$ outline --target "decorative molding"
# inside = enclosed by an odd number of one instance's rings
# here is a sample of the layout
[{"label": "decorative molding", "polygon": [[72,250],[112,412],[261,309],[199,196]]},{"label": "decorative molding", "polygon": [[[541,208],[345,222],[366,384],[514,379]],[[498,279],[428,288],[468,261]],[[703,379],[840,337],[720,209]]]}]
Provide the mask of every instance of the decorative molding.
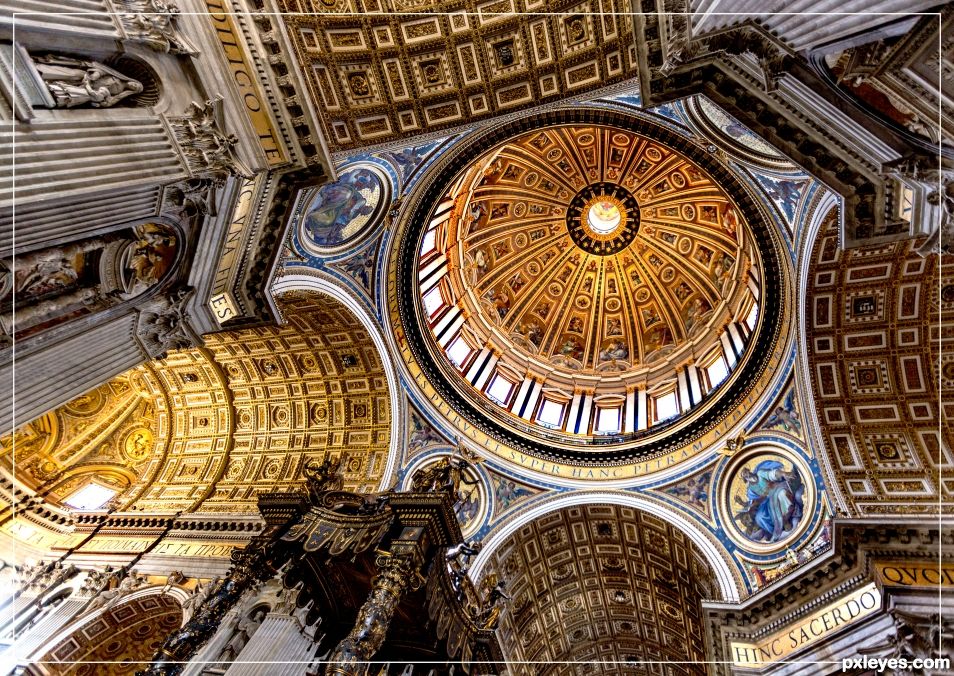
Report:
[{"label": "decorative molding", "polygon": [[168,123],[172,130],[183,158],[192,176],[196,178],[207,178],[222,184],[228,176],[252,177],[252,171],[235,155],[234,148],[238,142],[238,137],[234,135],[226,135],[223,129],[222,105],[224,98],[220,93],[203,103],[191,102],[184,116],[168,118]]}]

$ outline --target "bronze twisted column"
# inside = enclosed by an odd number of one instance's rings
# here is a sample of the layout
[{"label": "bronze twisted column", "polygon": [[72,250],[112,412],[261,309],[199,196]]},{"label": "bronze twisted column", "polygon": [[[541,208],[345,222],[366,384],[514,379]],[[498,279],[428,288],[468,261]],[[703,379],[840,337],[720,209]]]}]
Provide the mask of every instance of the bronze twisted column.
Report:
[{"label": "bronze twisted column", "polygon": [[379,573],[372,579],[372,588],[368,598],[359,610],[355,625],[349,634],[335,648],[325,669],[325,676],[363,676],[368,673],[370,660],[382,646],[395,611],[405,592],[419,588],[422,582],[419,564],[411,557],[381,552],[375,562]]}]

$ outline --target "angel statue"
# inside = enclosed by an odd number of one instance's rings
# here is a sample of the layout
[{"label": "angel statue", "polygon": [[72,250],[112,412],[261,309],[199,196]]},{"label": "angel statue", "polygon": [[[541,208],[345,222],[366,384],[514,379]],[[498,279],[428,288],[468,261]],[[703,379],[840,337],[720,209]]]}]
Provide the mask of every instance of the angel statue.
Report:
[{"label": "angel statue", "polygon": [[467,469],[481,461],[480,457],[467,449],[458,441],[453,455],[442,458],[432,465],[418,469],[412,476],[410,490],[416,492],[426,492],[446,490],[451,493],[457,503],[461,497],[459,490],[461,483],[468,485],[474,485],[480,482],[464,475]]},{"label": "angel statue", "polygon": [[474,540],[467,542],[462,542],[447,549],[445,553],[445,560],[457,602],[462,604],[466,594],[464,584],[464,579],[468,574],[470,566],[470,558],[478,554],[482,548],[482,543]]},{"label": "angel statue", "polygon": [[143,92],[142,83],[98,62],[81,60],[70,57],[49,54],[34,59],[35,67],[52,95],[57,108],[71,108],[84,105],[100,108],[112,107],[125,98]]},{"label": "angel statue", "polygon": [[223,579],[217,575],[214,579],[210,580],[203,584],[198,579],[195,587],[187,598],[182,602],[182,608],[184,619],[184,623],[189,621],[192,616],[208,597],[210,593]]},{"label": "angel statue", "polygon": [[341,461],[340,457],[327,456],[320,464],[317,460],[311,460],[304,466],[303,470],[309,495],[313,501],[317,503],[318,495],[328,491],[341,490],[343,486],[343,477],[341,471]]},{"label": "angel statue", "polygon": [[87,611],[97,610],[101,608],[105,611],[111,609],[121,602],[128,595],[144,586],[148,585],[148,581],[145,576],[135,572],[128,572],[120,581],[117,587],[110,589],[104,589],[90,602],[86,608]]},{"label": "angel statue", "polygon": [[483,589],[487,590],[486,599],[482,608],[478,609],[474,618],[476,624],[482,629],[495,629],[503,609],[501,601],[512,599],[505,593],[506,583],[502,580],[498,580],[495,574],[491,574],[481,585]]}]

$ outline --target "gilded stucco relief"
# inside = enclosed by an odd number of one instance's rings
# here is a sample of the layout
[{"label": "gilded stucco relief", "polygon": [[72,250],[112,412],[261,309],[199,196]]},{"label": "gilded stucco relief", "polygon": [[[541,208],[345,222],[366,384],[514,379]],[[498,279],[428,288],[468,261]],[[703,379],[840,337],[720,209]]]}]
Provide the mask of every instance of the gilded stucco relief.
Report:
[{"label": "gilded stucco relief", "polygon": [[146,473],[163,444],[169,405],[150,373],[134,370],[72,400],[60,408],[22,426],[13,434],[0,439],[0,461],[28,487],[52,502],[60,502],[88,483],[94,482],[111,491],[122,493]]}]

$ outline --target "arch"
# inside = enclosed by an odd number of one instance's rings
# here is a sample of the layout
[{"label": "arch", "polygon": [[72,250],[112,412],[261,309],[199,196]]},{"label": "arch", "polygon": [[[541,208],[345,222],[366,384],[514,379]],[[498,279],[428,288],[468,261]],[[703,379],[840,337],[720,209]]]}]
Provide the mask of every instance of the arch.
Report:
[{"label": "arch", "polygon": [[[803,408],[809,447],[818,459],[824,472],[826,485],[832,488],[830,494],[840,511],[845,511],[846,504],[841,492],[837,488],[838,484],[829,455],[825,450],[819,414],[812,392],[810,364],[808,354],[808,322],[805,312],[794,312],[797,319],[796,336],[797,342],[795,376],[799,390],[803,393],[800,402]],[[824,190],[814,204],[804,232],[800,238],[800,245],[796,262],[797,278],[797,297],[807,303],[810,285],[809,270],[814,245],[824,223],[832,210],[838,209],[839,231],[843,232],[842,224],[843,214],[841,210],[842,198],[829,190]]]},{"label": "arch", "polygon": [[713,571],[723,602],[739,602],[742,592],[740,581],[733,571],[724,553],[715,542],[706,537],[689,519],[640,494],[612,491],[574,491],[542,501],[504,524],[484,539],[484,546],[471,568],[471,577],[476,580],[480,578],[493,552],[521,527],[543,516],[567,507],[582,505],[607,504],[635,508],[663,519],[683,533],[694,543]]},{"label": "arch", "polygon": [[[122,602],[111,608],[100,608],[82,615],[75,619],[60,630],[31,653],[30,659],[48,661],[54,650],[108,614],[134,606],[140,609],[152,606],[160,610],[165,607],[165,614],[176,611],[181,626],[182,620],[182,605],[189,595],[187,591],[175,586],[154,585],[135,591],[123,598]],[[163,597],[162,603],[157,604],[148,602],[154,597]],[[51,670],[44,664],[42,670],[46,673],[60,673]],[[63,659],[61,655],[57,655],[56,661]],[[147,600],[146,605],[138,603]],[[97,636],[107,632],[100,631]]]},{"label": "arch", "polygon": [[[124,447],[133,431],[142,430],[152,438],[158,435],[160,425],[166,425],[168,408],[152,392],[134,370],[118,376],[61,405],[56,409],[0,438],[0,464],[9,470],[17,485],[32,492],[52,506],[61,505],[63,499],[93,477],[103,481],[120,494],[137,483],[146,472],[151,448],[147,443],[141,451]],[[16,449],[15,473],[12,451]]]},{"label": "arch", "polygon": [[801,250],[803,332],[800,338],[802,377],[806,379],[806,396],[815,403],[808,410],[811,428],[830,489],[839,510],[851,516],[864,517],[903,514],[908,518],[933,518],[950,509],[942,500],[951,490],[942,480],[943,469],[950,464],[954,437],[948,427],[938,425],[939,390],[952,376],[949,365],[940,362],[933,331],[954,300],[954,287],[941,274],[944,259],[935,255],[922,256],[915,247],[921,240],[913,239],[847,248],[836,209],[819,210]]},{"label": "arch", "polygon": [[[560,661],[603,663],[597,671],[608,676],[647,672],[649,664],[668,663],[664,673],[703,676],[708,656],[705,645],[706,621],[702,601],[717,595],[711,567],[688,536],[670,522],[644,510],[601,502],[565,507],[537,517],[513,533],[491,555],[492,564],[479,585],[485,589],[502,584],[512,600],[500,618],[498,633],[505,660],[543,662],[539,672],[548,676],[570,673]],[[556,627],[551,621],[555,614],[561,619]]]},{"label": "arch", "polygon": [[122,107],[129,107],[148,108],[155,107],[162,99],[164,93],[160,78],[153,65],[139,55],[128,52],[123,52],[107,58],[105,63],[123,74],[136,80],[142,85],[142,91],[123,100],[118,105]]},{"label": "arch", "polygon": [[375,319],[369,315],[363,305],[339,286],[326,278],[299,272],[292,272],[285,275],[275,282],[270,290],[273,299],[283,294],[293,291],[308,291],[317,292],[340,302],[358,319],[367,332],[380,356],[388,387],[388,394],[392,403],[390,439],[387,462],[380,485],[382,489],[390,485],[396,472],[403,441],[404,402],[402,397],[397,374],[389,357],[390,353],[379,325]]}]

